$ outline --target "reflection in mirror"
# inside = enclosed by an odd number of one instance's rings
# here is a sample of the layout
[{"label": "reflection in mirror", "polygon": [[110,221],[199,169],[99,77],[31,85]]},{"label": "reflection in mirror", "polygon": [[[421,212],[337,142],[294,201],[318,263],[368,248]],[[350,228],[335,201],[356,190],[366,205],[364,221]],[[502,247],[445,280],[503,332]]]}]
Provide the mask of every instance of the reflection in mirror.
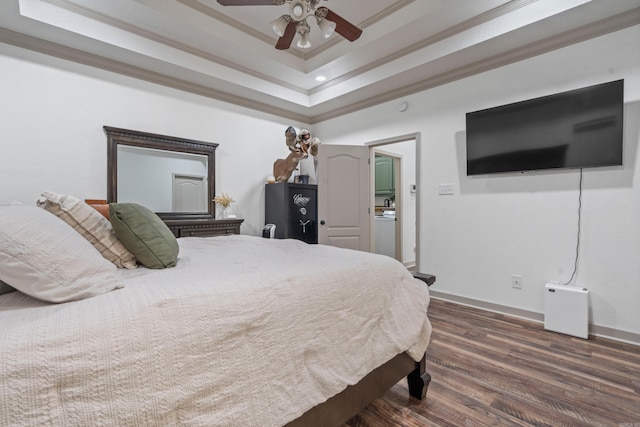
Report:
[{"label": "reflection in mirror", "polygon": [[119,202],[135,202],[143,205],[156,212],[185,212],[202,213],[207,212],[207,174],[208,168],[207,157],[203,155],[121,145],[117,148],[118,168],[117,178],[119,189],[118,198]]},{"label": "reflection in mirror", "polygon": [[107,137],[108,152],[107,157],[107,202],[129,202],[138,203],[154,211],[165,221],[197,221],[214,220],[215,171],[215,151],[218,144],[175,137],[103,126]]}]

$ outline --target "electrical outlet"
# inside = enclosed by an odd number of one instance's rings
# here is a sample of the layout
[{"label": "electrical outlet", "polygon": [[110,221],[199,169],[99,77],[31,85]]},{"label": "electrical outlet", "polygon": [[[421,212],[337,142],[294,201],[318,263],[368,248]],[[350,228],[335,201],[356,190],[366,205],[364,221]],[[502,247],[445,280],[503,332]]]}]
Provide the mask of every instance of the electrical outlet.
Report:
[{"label": "electrical outlet", "polygon": [[438,194],[441,195],[452,195],[453,193],[453,184],[439,184],[438,187]]},{"label": "electrical outlet", "polygon": [[517,289],[522,289],[522,276],[520,275],[512,275],[512,288]]}]

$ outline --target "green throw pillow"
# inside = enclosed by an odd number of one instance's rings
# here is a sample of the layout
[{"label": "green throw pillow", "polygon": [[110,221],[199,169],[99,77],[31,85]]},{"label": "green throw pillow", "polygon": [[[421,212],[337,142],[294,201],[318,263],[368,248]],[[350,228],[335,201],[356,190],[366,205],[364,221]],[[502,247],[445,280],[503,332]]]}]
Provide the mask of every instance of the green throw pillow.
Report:
[{"label": "green throw pillow", "polygon": [[174,235],[164,222],[153,212],[147,208],[135,203],[110,203],[109,208],[109,216],[114,230],[119,240],[135,257],[141,264],[148,268],[159,269],[176,266],[179,246]]}]

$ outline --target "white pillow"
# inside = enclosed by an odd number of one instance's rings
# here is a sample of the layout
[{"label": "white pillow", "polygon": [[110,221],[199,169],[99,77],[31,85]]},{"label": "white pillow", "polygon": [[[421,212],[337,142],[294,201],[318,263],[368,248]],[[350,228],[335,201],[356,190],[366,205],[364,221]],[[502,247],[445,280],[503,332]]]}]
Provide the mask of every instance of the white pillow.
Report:
[{"label": "white pillow", "polygon": [[72,227],[91,243],[104,257],[118,267],[131,269],[138,267],[134,255],[125,248],[116,235],[110,222],[95,209],[78,198],[68,195],[63,195],[45,191],[42,195],[46,200],[42,207],[60,218]]},{"label": "white pillow", "polygon": [[47,211],[35,206],[21,205],[0,206],[0,279],[20,291],[40,300],[57,303],[88,298],[122,287],[116,276],[116,267],[104,258],[89,242],[63,221]]}]

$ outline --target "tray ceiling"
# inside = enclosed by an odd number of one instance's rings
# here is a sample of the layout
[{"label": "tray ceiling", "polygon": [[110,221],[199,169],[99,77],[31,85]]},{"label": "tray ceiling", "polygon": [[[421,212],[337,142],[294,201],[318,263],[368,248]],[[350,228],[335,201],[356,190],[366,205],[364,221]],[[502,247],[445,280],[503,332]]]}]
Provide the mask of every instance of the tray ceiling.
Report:
[{"label": "tray ceiling", "polygon": [[[270,22],[288,11],[287,6],[222,6],[214,0],[4,0],[0,4],[0,41],[243,106],[311,124],[404,96],[480,72],[640,23],[640,0],[323,0],[319,5],[328,7],[363,30],[362,36],[352,43],[335,34],[328,39],[322,38],[316,24],[311,21],[311,49],[298,49],[294,43],[286,52],[274,49],[278,37],[272,32]],[[326,78],[322,83],[315,80],[320,74]]]}]

